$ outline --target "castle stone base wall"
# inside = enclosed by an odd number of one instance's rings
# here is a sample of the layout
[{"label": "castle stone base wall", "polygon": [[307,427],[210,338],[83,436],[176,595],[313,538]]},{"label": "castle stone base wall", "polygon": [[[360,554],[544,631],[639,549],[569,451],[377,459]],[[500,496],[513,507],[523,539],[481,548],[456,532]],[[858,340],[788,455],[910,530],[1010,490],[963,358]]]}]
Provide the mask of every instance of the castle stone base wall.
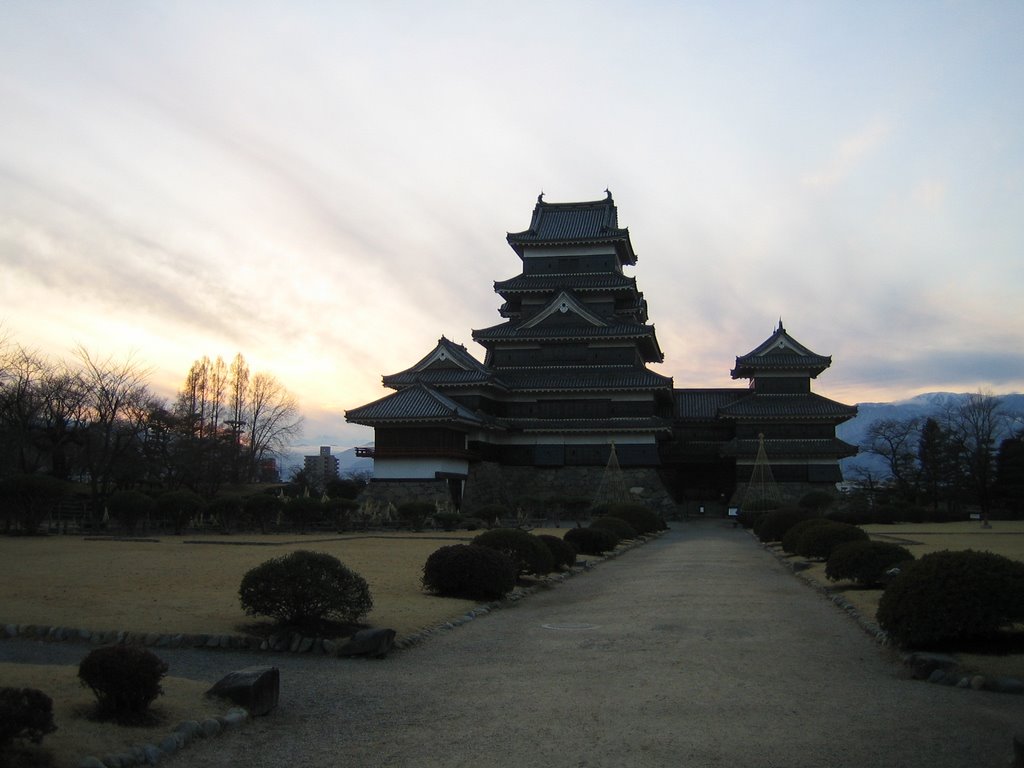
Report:
[{"label": "castle stone base wall", "polygon": [[598,503],[607,499],[601,499],[602,486],[623,489],[630,500],[642,503],[666,517],[675,517],[676,507],[655,468],[620,468],[617,478],[607,478],[605,466],[568,466],[550,468],[517,466],[504,466],[491,462],[480,462],[472,466],[464,487],[462,509],[469,515],[473,510],[488,504],[502,504],[512,509],[553,498],[585,498]]},{"label": "castle stone base wall", "polygon": [[364,504],[369,502],[380,507],[386,507],[389,503],[397,507],[403,503],[415,501],[425,501],[438,504],[442,507],[450,503],[450,496],[446,480],[383,480],[372,480],[361,493],[359,501]]},{"label": "castle stone base wall", "polygon": [[[788,506],[796,506],[803,497],[809,493],[823,491],[838,497],[838,492],[834,483],[830,482],[817,483],[807,482],[777,482],[776,486],[783,505]],[[738,507],[742,505],[749,483],[739,483],[730,501],[730,506]]]}]

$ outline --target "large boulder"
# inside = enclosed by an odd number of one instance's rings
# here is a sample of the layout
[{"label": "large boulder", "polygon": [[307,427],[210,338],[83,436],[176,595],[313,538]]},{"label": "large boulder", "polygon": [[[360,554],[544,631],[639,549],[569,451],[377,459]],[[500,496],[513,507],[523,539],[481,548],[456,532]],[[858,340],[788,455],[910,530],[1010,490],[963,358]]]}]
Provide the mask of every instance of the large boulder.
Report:
[{"label": "large boulder", "polygon": [[392,629],[373,628],[359,631],[338,648],[337,656],[367,656],[375,658],[385,658],[393,646],[396,635],[396,631]]},{"label": "large boulder", "polygon": [[276,708],[279,696],[279,668],[268,666],[253,666],[229,673],[219,681],[207,692],[207,696],[226,698],[249,711],[252,716],[260,716],[268,714]]}]

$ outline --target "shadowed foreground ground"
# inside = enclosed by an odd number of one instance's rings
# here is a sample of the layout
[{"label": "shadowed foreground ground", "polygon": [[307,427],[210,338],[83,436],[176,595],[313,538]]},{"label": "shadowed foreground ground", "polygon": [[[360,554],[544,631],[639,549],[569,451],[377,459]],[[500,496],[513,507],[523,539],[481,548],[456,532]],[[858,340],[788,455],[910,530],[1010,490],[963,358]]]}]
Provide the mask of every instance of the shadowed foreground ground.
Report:
[{"label": "shadowed foreground ground", "polygon": [[713,520],[678,525],[669,534],[562,585],[380,662],[176,652],[170,660],[175,676],[211,676],[210,663],[226,671],[253,663],[274,663],[283,671],[280,709],[240,731],[196,747],[162,763],[170,768],[223,766],[537,766],[585,768],[632,766],[929,767],[1006,766],[1014,731],[1024,730],[1024,697],[952,689],[904,679],[900,665],[841,612],[786,571],[746,533]]}]

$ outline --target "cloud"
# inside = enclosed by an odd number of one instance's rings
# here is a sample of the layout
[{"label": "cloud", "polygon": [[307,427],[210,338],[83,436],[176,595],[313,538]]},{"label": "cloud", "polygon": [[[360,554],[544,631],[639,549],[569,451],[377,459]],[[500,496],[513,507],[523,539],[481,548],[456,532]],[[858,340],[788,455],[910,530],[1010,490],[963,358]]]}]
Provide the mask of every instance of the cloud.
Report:
[{"label": "cloud", "polygon": [[855,134],[843,138],[834,149],[831,156],[821,168],[804,174],[800,177],[801,184],[807,187],[818,189],[826,189],[839,185],[849,177],[874,153],[885,143],[891,133],[891,128],[887,121],[876,117]]}]

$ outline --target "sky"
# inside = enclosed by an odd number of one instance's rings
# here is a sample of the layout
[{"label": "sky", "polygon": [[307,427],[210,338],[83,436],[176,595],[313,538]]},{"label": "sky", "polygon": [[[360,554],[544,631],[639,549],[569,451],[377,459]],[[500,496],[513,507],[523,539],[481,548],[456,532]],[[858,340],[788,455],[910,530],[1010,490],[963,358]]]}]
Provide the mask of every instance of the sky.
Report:
[{"label": "sky", "polygon": [[815,390],[843,402],[892,401],[931,391],[1024,392],[1024,2],[728,2],[327,2],[109,1],[7,0],[0,9],[0,328],[18,344],[66,359],[78,345],[103,356],[134,357],[152,366],[151,386],[171,398],[196,358],[244,354],[253,370],[270,372],[295,394],[306,419],[304,443],[346,447],[371,441],[372,431],[344,423],[344,411],[386,395],[379,377],[410,367],[444,335],[484,358],[470,331],[502,322],[492,284],[522,271],[504,235],[526,229],[539,192],[549,203],[600,199],[610,189],[639,258],[628,270],[644,293],[666,361],[651,367],[683,387],[738,386],[728,375],[737,357],[757,347],[779,323],[811,350],[834,358]]}]

